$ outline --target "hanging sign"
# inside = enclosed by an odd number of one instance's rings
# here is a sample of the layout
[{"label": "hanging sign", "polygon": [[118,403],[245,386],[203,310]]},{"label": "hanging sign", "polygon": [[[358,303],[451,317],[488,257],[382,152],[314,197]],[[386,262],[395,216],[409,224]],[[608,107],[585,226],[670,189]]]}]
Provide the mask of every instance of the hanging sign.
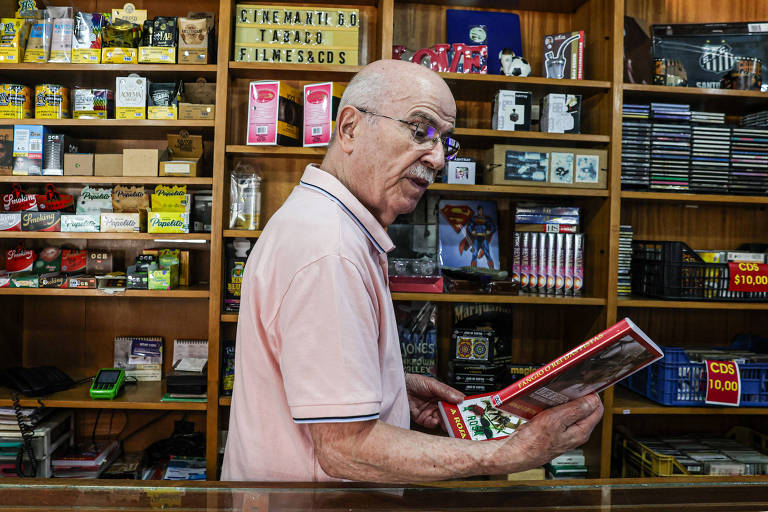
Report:
[{"label": "hanging sign", "polygon": [[738,364],[734,361],[717,361],[705,360],[706,367],[707,387],[705,399],[706,404],[739,406],[741,393],[740,387],[740,374]]}]

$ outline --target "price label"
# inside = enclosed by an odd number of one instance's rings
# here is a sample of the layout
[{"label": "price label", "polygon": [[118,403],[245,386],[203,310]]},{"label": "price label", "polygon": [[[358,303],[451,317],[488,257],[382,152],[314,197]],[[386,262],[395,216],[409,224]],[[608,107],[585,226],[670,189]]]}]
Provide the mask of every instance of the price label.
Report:
[{"label": "price label", "polygon": [[754,292],[768,292],[768,264],[750,263],[742,262],[738,263],[732,262],[728,264],[729,266],[729,280],[728,291]]},{"label": "price label", "polygon": [[740,374],[738,364],[734,361],[717,361],[705,360],[706,368],[707,388],[705,400],[707,404],[738,406],[740,405]]}]

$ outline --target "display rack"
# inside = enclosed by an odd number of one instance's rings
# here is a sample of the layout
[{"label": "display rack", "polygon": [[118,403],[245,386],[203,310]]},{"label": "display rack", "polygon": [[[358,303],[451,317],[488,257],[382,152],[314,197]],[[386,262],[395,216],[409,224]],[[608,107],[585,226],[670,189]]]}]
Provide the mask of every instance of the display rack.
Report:
[{"label": "display rack", "polygon": [[[686,101],[705,108],[712,104],[734,116],[768,104],[768,95],[758,92],[664,87],[623,83],[623,25],[625,13],[651,23],[768,20],[768,5],[762,2],[711,0],[523,0],[513,3],[523,26],[523,50],[535,74],[540,74],[542,35],[578,29],[587,31],[586,81],[441,73],[457,98],[457,136],[466,155],[477,156],[497,142],[607,148],[609,165],[608,189],[602,190],[503,186],[434,184],[428,193],[448,197],[486,197],[498,200],[500,212],[509,212],[517,201],[554,197],[582,207],[587,238],[585,297],[562,298],[452,294],[393,294],[393,300],[431,300],[439,303],[438,343],[441,351],[447,354],[451,302],[493,302],[514,304],[514,343],[516,354],[528,360],[548,360],[628,315],[660,344],[698,343],[724,346],[735,332],[748,331],[768,336],[767,303],[680,302],[617,297],[618,240],[619,224],[633,224],[636,239],[684,240],[693,248],[716,247],[735,249],[740,242],[760,240],[768,230],[767,197],[621,191],[620,177],[621,159],[621,107],[623,99]],[[211,176],[183,180],[192,187],[213,189],[212,233],[173,237],[161,234],[0,234],[0,241],[17,238],[70,239],[122,248],[172,239],[195,251],[204,265],[196,267],[196,287],[169,291],[131,291],[117,297],[95,290],[0,290],[3,324],[9,326],[2,339],[8,360],[27,365],[59,363],[81,377],[93,373],[98,366],[111,365],[111,342],[115,335],[162,335],[166,339],[207,336],[209,342],[208,403],[165,403],[159,385],[144,383],[110,404],[90,400],[81,386],[46,399],[46,405],[89,410],[99,407],[127,410],[132,415],[155,412],[187,413],[205,433],[209,480],[218,477],[221,428],[225,430],[231,399],[220,395],[221,342],[235,337],[238,315],[222,311],[224,244],[233,237],[257,238],[262,233],[226,229],[229,172],[239,160],[256,165],[263,174],[261,227],[285,200],[308,163],[319,162],[326,152],[323,148],[261,147],[245,146],[246,92],[250,80],[277,79],[296,85],[319,81],[348,82],[360,66],[260,64],[232,62],[234,0],[197,0],[181,4],[148,0],[133,2],[153,15],[184,15],[188,10],[217,11],[218,64],[202,66],[168,65],[13,65],[0,68],[0,77],[29,84],[62,81],[108,81],[127,72],[167,78],[203,76],[216,83],[216,121],[43,121],[106,147],[140,147],[145,139],[158,143],[168,131],[189,128],[213,145]],[[465,7],[464,0],[424,1],[352,0],[303,3],[310,5],[356,7],[361,10],[360,65],[389,56],[393,42],[414,49],[445,41],[445,9]],[[623,388],[604,392],[605,414],[586,449],[590,476],[610,477],[613,430],[618,425],[641,433],[674,431],[681,423],[670,418],[717,418],[709,423],[713,430],[762,418],[767,409],[675,408],[659,406]],[[540,94],[565,91],[583,95],[582,135],[490,131],[490,101],[498,89],[525,90]],[[169,184],[181,181],[173,178],[85,177],[2,177],[0,184]],[[133,441],[144,446],[171,433],[159,427]],[[98,11],[117,6],[100,0],[77,0],[78,7]],[[475,7],[501,11],[496,2],[472,2]],[[0,389],[0,405],[8,405],[9,396]],[[502,254],[511,240],[502,237]],[[23,120],[21,124],[42,124],[37,120]],[[690,429],[703,422],[691,421]]]}]

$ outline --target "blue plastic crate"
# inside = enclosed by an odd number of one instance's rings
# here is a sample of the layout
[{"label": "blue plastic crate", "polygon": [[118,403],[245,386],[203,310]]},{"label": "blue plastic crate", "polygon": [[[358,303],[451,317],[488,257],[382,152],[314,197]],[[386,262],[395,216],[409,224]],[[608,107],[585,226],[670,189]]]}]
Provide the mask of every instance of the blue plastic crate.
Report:
[{"label": "blue plastic crate", "polygon": [[[683,347],[662,347],[665,357],[659,361],[632,375],[623,381],[628,388],[662,405],[677,406],[704,406],[706,393],[706,367],[704,363],[691,362]],[[741,378],[741,407],[768,407],[768,363],[739,363]]]}]

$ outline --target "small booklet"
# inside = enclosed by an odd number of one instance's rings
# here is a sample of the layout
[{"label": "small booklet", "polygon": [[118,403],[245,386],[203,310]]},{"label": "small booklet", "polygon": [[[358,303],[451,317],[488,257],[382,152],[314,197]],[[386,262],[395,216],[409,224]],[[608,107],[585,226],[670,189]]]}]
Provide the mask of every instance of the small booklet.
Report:
[{"label": "small booklet", "polygon": [[439,407],[446,428],[452,437],[476,440],[500,439],[509,436],[517,427],[543,410],[589,394],[601,391],[663,357],[663,351],[627,317],[616,324],[500,391],[468,397],[458,405],[440,402]]}]

